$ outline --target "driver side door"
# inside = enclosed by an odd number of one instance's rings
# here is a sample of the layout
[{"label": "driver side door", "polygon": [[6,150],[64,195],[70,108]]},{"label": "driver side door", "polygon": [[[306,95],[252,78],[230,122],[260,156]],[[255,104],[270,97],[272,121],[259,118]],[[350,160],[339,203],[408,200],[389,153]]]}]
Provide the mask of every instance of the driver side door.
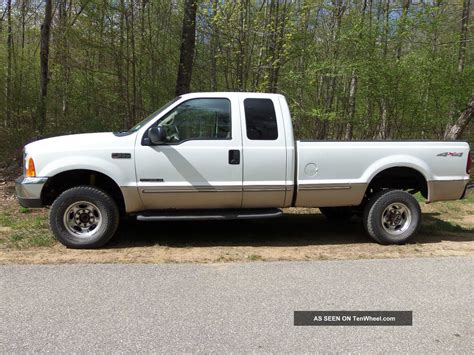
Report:
[{"label": "driver side door", "polygon": [[137,139],[136,154],[136,170],[139,192],[146,209],[195,209],[218,208],[240,208],[242,204],[242,165],[241,161],[242,141],[238,107],[238,103],[223,97],[191,98],[182,102],[155,123],[166,129],[166,139],[164,144],[151,146],[146,132]]}]

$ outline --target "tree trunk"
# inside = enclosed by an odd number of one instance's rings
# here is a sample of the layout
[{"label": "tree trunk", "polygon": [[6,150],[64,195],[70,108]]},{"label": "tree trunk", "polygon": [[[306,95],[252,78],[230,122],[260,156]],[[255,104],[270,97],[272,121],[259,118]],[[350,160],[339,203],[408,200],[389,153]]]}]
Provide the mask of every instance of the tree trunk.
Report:
[{"label": "tree trunk", "polygon": [[474,92],[473,92],[467,105],[465,109],[460,115],[455,124],[450,128],[449,132],[445,135],[444,139],[449,140],[454,140],[459,139],[462,134],[464,130],[468,125],[471,119],[474,114]]},{"label": "tree trunk", "polygon": [[[257,61],[256,66],[253,83],[253,90],[258,91],[259,89],[261,77],[264,71],[264,62],[267,62],[264,58],[264,51],[268,48],[269,38],[268,34],[264,33],[260,35],[262,37],[259,48],[259,52],[257,56]],[[269,14],[270,6],[266,5],[262,7],[264,12],[263,16],[264,22],[261,26],[266,30],[263,32],[267,32],[269,26],[270,18]]]},{"label": "tree trunk", "polygon": [[388,50],[388,45],[389,27],[390,7],[390,0],[385,0],[384,14],[383,31],[383,54],[384,58],[386,58]]},{"label": "tree trunk", "polygon": [[340,30],[342,22],[342,18],[346,9],[343,0],[333,0],[332,2],[333,12],[332,16],[334,23],[332,31],[332,35],[333,45],[332,51],[333,67],[331,71],[331,77],[329,81],[328,93],[326,97],[326,109],[328,112],[332,110],[334,99],[336,95],[337,82],[336,65],[337,60],[339,56],[339,44]]},{"label": "tree trunk", "polygon": [[275,94],[278,90],[279,73],[282,63],[283,57],[282,49],[284,42],[285,28],[287,20],[288,5],[287,0],[273,1],[271,3],[271,7],[270,11],[273,16],[272,23],[272,33],[270,38],[269,47],[270,58],[269,67],[269,81],[267,85],[267,91]]},{"label": "tree trunk", "polygon": [[278,90],[279,74],[282,63],[284,54],[283,53],[283,47],[285,39],[285,35],[288,12],[288,8],[289,6],[286,0],[282,4],[283,7],[281,11],[281,18],[279,22],[279,28],[277,27],[278,32],[277,51],[277,55],[276,62],[273,66],[272,83],[272,92],[277,92]]},{"label": "tree trunk", "polygon": [[116,56],[114,57],[116,62],[117,74],[119,86],[126,112],[123,116],[123,128],[128,129],[131,125],[131,119],[132,115],[129,88],[129,66],[128,43],[128,25],[127,15],[128,16],[126,5],[124,0],[120,0],[118,35],[113,37],[119,39],[118,47]]},{"label": "tree trunk", "polygon": [[196,19],[197,5],[196,0],[185,0],[184,5],[184,15],[182,27],[181,45],[177,79],[175,92],[177,96],[190,92],[190,87],[192,75],[195,43]]},{"label": "tree trunk", "polygon": [[[464,70],[465,60],[465,52],[467,41],[467,33],[469,20],[470,0],[463,0],[463,9],[461,17],[461,26],[460,39],[458,61],[458,76],[456,79],[456,85],[458,85]],[[446,126],[444,136],[445,138],[451,134],[452,130],[456,128],[453,124],[455,111],[456,111],[455,107],[460,105],[454,98],[450,109],[448,122]]]},{"label": "tree trunk", "polygon": [[37,115],[36,128],[40,136],[44,133],[44,129],[46,124],[47,102],[47,91],[49,76],[49,68],[48,66],[49,56],[50,34],[52,18],[52,0],[46,0],[44,21],[41,27],[40,52],[40,93],[37,111]]},{"label": "tree trunk", "polygon": [[243,0],[238,3],[239,18],[238,37],[238,56],[236,66],[236,91],[244,91],[245,88],[243,83],[245,62],[246,58],[245,51],[247,43],[246,42],[246,21],[247,1]]},{"label": "tree trunk", "polygon": [[470,0],[463,0],[463,9],[461,23],[461,28],[460,45],[458,63],[458,73],[462,73],[464,69],[465,59],[465,53],[467,41],[467,37],[469,17],[470,4]]},{"label": "tree trunk", "polygon": [[5,107],[5,117],[4,126],[7,127],[11,122],[11,105],[12,97],[11,99],[12,83],[12,63],[13,41],[12,30],[11,7],[11,0],[8,0],[7,5],[7,66],[6,71],[5,94],[5,100],[6,98]]},{"label": "tree trunk", "polygon": [[380,111],[381,109],[381,119],[378,133],[377,134],[377,139],[386,139],[388,135],[387,130],[388,132],[388,117],[387,119],[388,114],[386,100],[382,98],[381,106]]},{"label": "tree trunk", "polygon": [[[15,98],[15,100],[20,100],[24,103],[26,100],[24,94],[26,90],[24,88],[30,83],[26,83],[24,79],[26,73],[25,56],[26,32],[28,8],[28,4],[27,1],[22,1],[20,11],[20,26],[21,30],[20,43],[20,51],[19,60],[15,60],[15,64],[20,63],[16,66],[15,70],[18,74],[17,87],[18,92],[23,93]],[[20,117],[21,113],[21,105],[17,105],[16,109],[17,117]],[[18,119],[16,123],[17,128],[19,128],[22,120]],[[28,122],[28,125],[31,127],[32,122]]]},{"label": "tree trunk", "polygon": [[349,92],[349,122],[346,124],[345,137],[346,140],[351,140],[353,135],[353,124],[355,115],[356,101],[357,82],[357,78],[355,70],[353,70],[351,77],[350,87]]},{"label": "tree trunk", "polygon": [[[381,100],[381,119],[377,136],[378,139],[386,139],[388,135],[388,119],[387,100],[384,93],[384,95]],[[384,11],[384,21],[383,28],[384,26],[383,35],[383,57],[385,62],[386,62],[388,51],[389,22],[390,0],[386,0],[384,6],[385,4]]]},{"label": "tree trunk", "polygon": [[131,60],[132,91],[131,114],[131,121],[134,125],[136,122],[137,100],[137,95],[136,64],[136,55],[135,32],[135,12],[134,1],[131,1],[129,10],[130,12],[130,17],[127,16],[128,24],[128,28],[130,40]]},{"label": "tree trunk", "polygon": [[397,60],[400,60],[401,57],[403,40],[402,40],[404,29],[405,31],[406,24],[406,20],[411,0],[403,0],[402,11],[401,17],[399,23],[399,37],[397,47]]},{"label": "tree trunk", "polygon": [[211,91],[217,91],[217,53],[218,31],[218,27],[215,22],[216,17],[217,13],[218,0],[211,0],[212,6],[212,17],[211,24],[212,22],[211,28],[210,51],[211,58],[210,59],[210,77],[211,75],[210,81]]},{"label": "tree trunk", "polygon": [[57,50],[58,60],[60,63],[60,73],[61,83],[60,83],[62,94],[61,92],[62,100],[62,119],[65,121],[69,106],[69,93],[70,91],[69,86],[71,74],[69,63],[69,43],[66,37],[66,35],[68,28],[68,20],[69,16],[68,11],[68,0],[60,0],[58,3],[58,16],[57,27],[62,35],[57,40],[58,46]]}]

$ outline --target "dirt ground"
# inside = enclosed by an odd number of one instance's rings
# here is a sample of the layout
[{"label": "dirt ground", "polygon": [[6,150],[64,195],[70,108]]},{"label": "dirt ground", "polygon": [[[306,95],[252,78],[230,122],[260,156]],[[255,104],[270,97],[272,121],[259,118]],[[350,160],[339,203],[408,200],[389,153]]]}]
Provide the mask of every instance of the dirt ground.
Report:
[{"label": "dirt ground", "polygon": [[374,243],[365,233],[360,221],[355,217],[350,223],[336,225],[327,222],[317,209],[288,209],[282,218],[267,220],[176,222],[143,222],[129,221],[122,223],[116,237],[104,248],[97,250],[75,250],[66,248],[54,240],[47,226],[47,210],[26,210],[19,207],[13,195],[13,182],[0,180],[0,264],[108,263],[177,263],[190,262],[209,263],[290,260],[294,261],[416,257],[474,255],[474,197],[468,200],[429,204],[421,203],[424,214],[421,232],[407,244],[396,246],[384,246]]}]

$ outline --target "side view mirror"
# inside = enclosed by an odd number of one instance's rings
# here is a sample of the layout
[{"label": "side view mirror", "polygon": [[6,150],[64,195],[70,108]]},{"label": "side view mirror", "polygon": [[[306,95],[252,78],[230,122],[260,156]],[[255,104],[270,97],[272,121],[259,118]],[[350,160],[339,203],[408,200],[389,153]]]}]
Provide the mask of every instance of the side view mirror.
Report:
[{"label": "side view mirror", "polygon": [[166,142],[166,136],[167,138],[166,130],[164,127],[158,126],[153,126],[155,127],[151,127],[148,131],[148,135],[150,140],[151,145],[157,145],[162,144]]}]

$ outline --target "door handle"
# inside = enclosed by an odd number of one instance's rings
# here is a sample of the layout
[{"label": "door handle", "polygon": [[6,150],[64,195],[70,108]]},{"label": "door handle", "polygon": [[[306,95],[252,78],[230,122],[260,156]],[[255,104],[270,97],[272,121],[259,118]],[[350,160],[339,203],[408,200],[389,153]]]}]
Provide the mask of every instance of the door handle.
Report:
[{"label": "door handle", "polygon": [[229,150],[228,159],[229,164],[234,165],[239,165],[240,163],[240,151],[238,150]]}]

